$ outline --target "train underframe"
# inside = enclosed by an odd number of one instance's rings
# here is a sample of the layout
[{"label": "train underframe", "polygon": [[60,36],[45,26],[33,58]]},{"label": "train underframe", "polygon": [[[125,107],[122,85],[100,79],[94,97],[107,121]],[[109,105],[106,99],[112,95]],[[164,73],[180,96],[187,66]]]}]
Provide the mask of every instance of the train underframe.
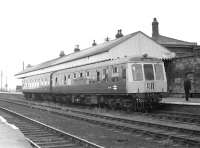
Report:
[{"label": "train underframe", "polygon": [[155,109],[159,106],[159,102],[161,101],[161,94],[159,93],[150,93],[130,94],[80,94],[62,94],[42,93],[38,93],[24,92],[25,99],[32,100],[47,101],[59,103],[68,105],[72,104],[77,105],[84,105],[98,107],[103,108],[107,108],[117,110],[135,111],[138,112],[149,112]]}]

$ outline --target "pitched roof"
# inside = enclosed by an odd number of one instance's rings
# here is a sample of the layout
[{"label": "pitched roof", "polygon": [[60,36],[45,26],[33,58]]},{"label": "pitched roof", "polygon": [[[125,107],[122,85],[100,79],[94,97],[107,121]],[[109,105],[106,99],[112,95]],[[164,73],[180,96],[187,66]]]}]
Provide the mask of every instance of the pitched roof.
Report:
[{"label": "pitched roof", "polygon": [[189,42],[176,39],[160,35],[159,35],[155,37],[153,37],[151,38],[160,44],[163,45],[180,46],[194,46],[198,44],[194,42]]},{"label": "pitched roof", "polygon": [[125,41],[139,33],[141,31],[136,32],[122,37],[120,37],[120,38],[105,42],[92,47],[87,48],[79,51],[80,52],[75,52],[52,60],[47,61],[42,63],[28,68],[24,70],[17,74],[15,75],[18,75],[29,72],[45,68],[49,67],[63,63],[68,62],[82,58],[87,57],[98,54],[108,51],[112,48]]}]

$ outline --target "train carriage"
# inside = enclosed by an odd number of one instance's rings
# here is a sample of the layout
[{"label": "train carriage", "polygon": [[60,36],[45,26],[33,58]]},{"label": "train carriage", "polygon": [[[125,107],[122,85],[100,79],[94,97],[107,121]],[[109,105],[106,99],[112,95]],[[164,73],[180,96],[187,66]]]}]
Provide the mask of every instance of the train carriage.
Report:
[{"label": "train carriage", "polygon": [[[173,54],[163,47],[153,41],[144,34],[140,32],[137,32],[132,34],[84,50],[47,62],[41,64],[17,74],[18,77],[23,79],[23,92],[27,98],[52,100],[67,103],[75,103],[91,105],[106,106],[113,108],[121,108],[138,110],[140,111],[152,108],[153,104],[158,103],[160,95],[167,91],[167,84],[164,65],[161,59],[162,57],[158,58],[152,57],[153,53],[149,51],[149,48],[159,50],[155,53],[160,55],[158,56],[173,56]],[[136,51],[132,51],[134,48],[139,49],[140,54]],[[144,43],[151,45],[149,46],[145,45]]]}]

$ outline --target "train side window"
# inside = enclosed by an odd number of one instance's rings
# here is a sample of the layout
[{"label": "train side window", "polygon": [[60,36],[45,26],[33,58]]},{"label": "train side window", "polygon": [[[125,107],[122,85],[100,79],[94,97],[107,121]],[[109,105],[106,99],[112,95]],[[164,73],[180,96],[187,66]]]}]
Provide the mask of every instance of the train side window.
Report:
[{"label": "train side window", "polygon": [[117,67],[113,67],[113,73],[118,73],[118,68]]},{"label": "train side window", "polygon": [[122,79],[126,79],[126,68],[122,68]]},{"label": "train side window", "polygon": [[76,79],[76,73],[74,73],[74,79]]},{"label": "train side window", "polygon": [[140,64],[133,64],[132,67],[132,72],[133,80],[136,81],[142,81],[143,79],[142,65]]},{"label": "train side window", "polygon": [[100,81],[100,73],[101,72],[97,71],[97,81]]},{"label": "train side window", "polygon": [[81,79],[83,77],[83,73],[81,71],[80,76]]},{"label": "train side window", "polygon": [[156,80],[164,80],[164,76],[163,65],[161,64],[154,64],[155,74]]},{"label": "train side window", "polygon": [[55,84],[59,83],[58,82],[58,78],[56,76],[55,80]]},{"label": "train side window", "polygon": [[108,80],[108,70],[107,69],[103,69],[103,72],[102,79],[107,82]]},{"label": "train side window", "polygon": [[87,70],[86,76],[89,77],[90,76],[90,72],[88,71]]},{"label": "train side window", "polygon": [[64,84],[66,84],[66,75],[64,75]]},{"label": "train side window", "polygon": [[144,68],[145,80],[154,80],[154,78],[153,65],[151,64],[144,64]]}]

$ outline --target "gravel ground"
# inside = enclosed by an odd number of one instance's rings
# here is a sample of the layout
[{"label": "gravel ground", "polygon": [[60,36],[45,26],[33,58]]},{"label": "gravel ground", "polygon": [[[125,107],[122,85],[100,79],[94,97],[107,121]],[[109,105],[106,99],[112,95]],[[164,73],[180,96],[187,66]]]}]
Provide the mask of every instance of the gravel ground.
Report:
[{"label": "gravel ground", "polygon": [[[54,114],[47,111],[43,111],[36,109],[26,107],[17,105],[12,105],[1,101],[0,105],[20,113],[29,117],[50,125],[55,127],[59,129],[77,136],[106,147],[107,148],[185,148],[182,146],[178,145],[174,145],[170,140],[166,139],[161,141],[161,140],[157,141],[150,137],[135,133],[136,134],[126,133],[124,132],[111,129],[97,125],[88,123],[88,122],[77,120]],[[1,116],[1,111],[0,114]]]}]

